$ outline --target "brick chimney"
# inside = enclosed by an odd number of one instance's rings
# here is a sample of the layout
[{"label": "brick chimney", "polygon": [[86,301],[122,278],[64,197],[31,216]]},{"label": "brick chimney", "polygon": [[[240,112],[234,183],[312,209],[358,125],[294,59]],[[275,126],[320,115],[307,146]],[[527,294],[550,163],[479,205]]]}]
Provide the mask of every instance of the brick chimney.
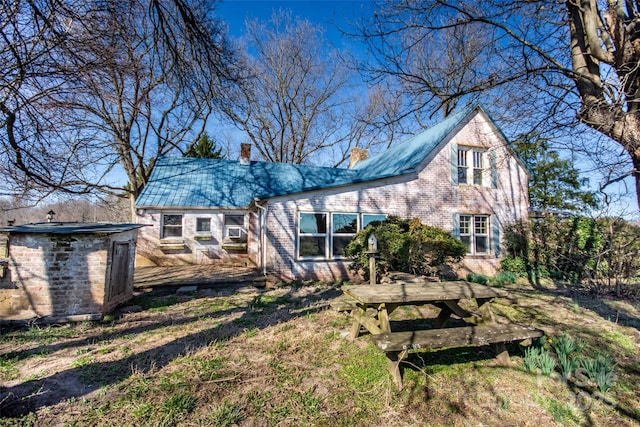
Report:
[{"label": "brick chimney", "polygon": [[251,152],[251,144],[247,143],[242,143],[241,146],[240,155],[240,159],[239,159],[241,164],[246,165],[250,164]]},{"label": "brick chimney", "polygon": [[357,163],[368,158],[368,149],[363,149],[356,147],[354,147],[351,152],[350,156],[349,169],[350,169]]}]

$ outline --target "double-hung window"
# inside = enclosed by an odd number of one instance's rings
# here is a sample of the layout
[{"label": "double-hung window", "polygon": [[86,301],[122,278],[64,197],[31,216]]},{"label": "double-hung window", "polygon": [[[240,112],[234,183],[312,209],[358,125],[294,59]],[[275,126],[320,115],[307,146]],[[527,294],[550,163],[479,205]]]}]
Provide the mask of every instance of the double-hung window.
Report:
[{"label": "double-hung window", "polygon": [[489,215],[460,215],[459,218],[460,240],[467,246],[467,251],[469,254],[480,255],[484,255],[489,254],[490,249],[489,240]]},{"label": "double-hung window", "polygon": [[483,185],[483,175],[484,171],[483,164],[483,153],[480,151],[472,151],[473,161],[473,185]]},{"label": "double-hung window", "polygon": [[162,218],[161,239],[172,238],[178,238],[182,237],[182,222],[183,216],[180,214],[163,214]]},{"label": "double-hung window", "polygon": [[468,150],[464,149],[458,149],[458,184],[468,184],[467,176],[468,172],[467,160],[467,156]]},{"label": "double-hung window", "polygon": [[[485,150],[478,150],[466,147],[462,147],[458,149],[457,159],[458,169],[458,184],[471,184],[480,186],[484,185],[485,161],[484,157],[485,155]],[[472,164],[468,164],[470,160]]]},{"label": "double-hung window", "polygon": [[211,230],[211,218],[196,218],[196,232],[199,233],[209,233]]}]

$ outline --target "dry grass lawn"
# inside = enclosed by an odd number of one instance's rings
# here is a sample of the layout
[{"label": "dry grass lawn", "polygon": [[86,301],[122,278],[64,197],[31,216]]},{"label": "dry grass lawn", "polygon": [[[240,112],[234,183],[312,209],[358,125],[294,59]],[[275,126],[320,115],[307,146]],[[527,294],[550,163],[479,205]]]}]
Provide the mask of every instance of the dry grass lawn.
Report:
[{"label": "dry grass lawn", "polygon": [[[366,333],[353,342],[347,337],[350,323],[345,314],[330,309],[330,302],[341,294],[338,288],[324,285],[286,286],[263,290],[249,288],[203,289],[191,294],[144,293],[134,300],[139,309],[126,309],[100,323],[3,329],[0,345],[0,425],[71,426],[119,425],[240,426],[351,426],[355,425],[424,426],[489,426],[522,425],[631,426],[640,424],[640,302],[593,298],[573,289],[551,286],[535,289],[523,283],[507,289],[511,297],[497,300],[493,307],[499,321],[532,325],[543,329],[551,340],[562,332],[585,343],[584,355],[610,354],[617,364],[615,386],[601,394],[592,382],[526,372],[523,366],[522,350],[511,345],[512,367],[496,366],[488,347],[414,353],[404,369],[405,390],[397,392],[387,371],[385,356],[373,347]],[[437,313],[424,307],[420,314],[414,309],[398,310],[392,320],[401,321]]]}]

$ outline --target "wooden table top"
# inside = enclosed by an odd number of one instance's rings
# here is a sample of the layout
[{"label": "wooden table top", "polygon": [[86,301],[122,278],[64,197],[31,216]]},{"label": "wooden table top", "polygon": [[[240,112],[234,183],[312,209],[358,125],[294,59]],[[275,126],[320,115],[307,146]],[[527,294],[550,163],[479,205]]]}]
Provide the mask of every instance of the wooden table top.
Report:
[{"label": "wooden table top", "polygon": [[467,298],[488,298],[503,297],[507,295],[505,291],[471,282],[461,281],[453,281],[451,282],[426,282],[422,284],[411,283],[407,284],[397,282],[383,285],[358,285],[346,286],[342,288],[345,294],[364,304],[395,303],[425,303],[437,301],[456,300]]}]

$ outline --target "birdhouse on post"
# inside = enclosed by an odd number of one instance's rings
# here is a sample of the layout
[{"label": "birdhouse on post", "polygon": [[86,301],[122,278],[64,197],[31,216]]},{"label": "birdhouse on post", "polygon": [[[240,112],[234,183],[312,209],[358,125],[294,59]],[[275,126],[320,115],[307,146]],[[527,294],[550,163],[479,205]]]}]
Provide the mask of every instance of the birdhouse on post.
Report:
[{"label": "birdhouse on post", "polygon": [[370,285],[376,285],[376,267],[375,263],[376,255],[378,252],[378,244],[377,239],[374,234],[371,234],[368,239],[368,249],[367,253],[369,253],[370,280]]},{"label": "birdhouse on post", "polygon": [[378,251],[378,244],[376,236],[373,234],[371,234],[368,239],[368,252],[371,253],[377,253]]}]

